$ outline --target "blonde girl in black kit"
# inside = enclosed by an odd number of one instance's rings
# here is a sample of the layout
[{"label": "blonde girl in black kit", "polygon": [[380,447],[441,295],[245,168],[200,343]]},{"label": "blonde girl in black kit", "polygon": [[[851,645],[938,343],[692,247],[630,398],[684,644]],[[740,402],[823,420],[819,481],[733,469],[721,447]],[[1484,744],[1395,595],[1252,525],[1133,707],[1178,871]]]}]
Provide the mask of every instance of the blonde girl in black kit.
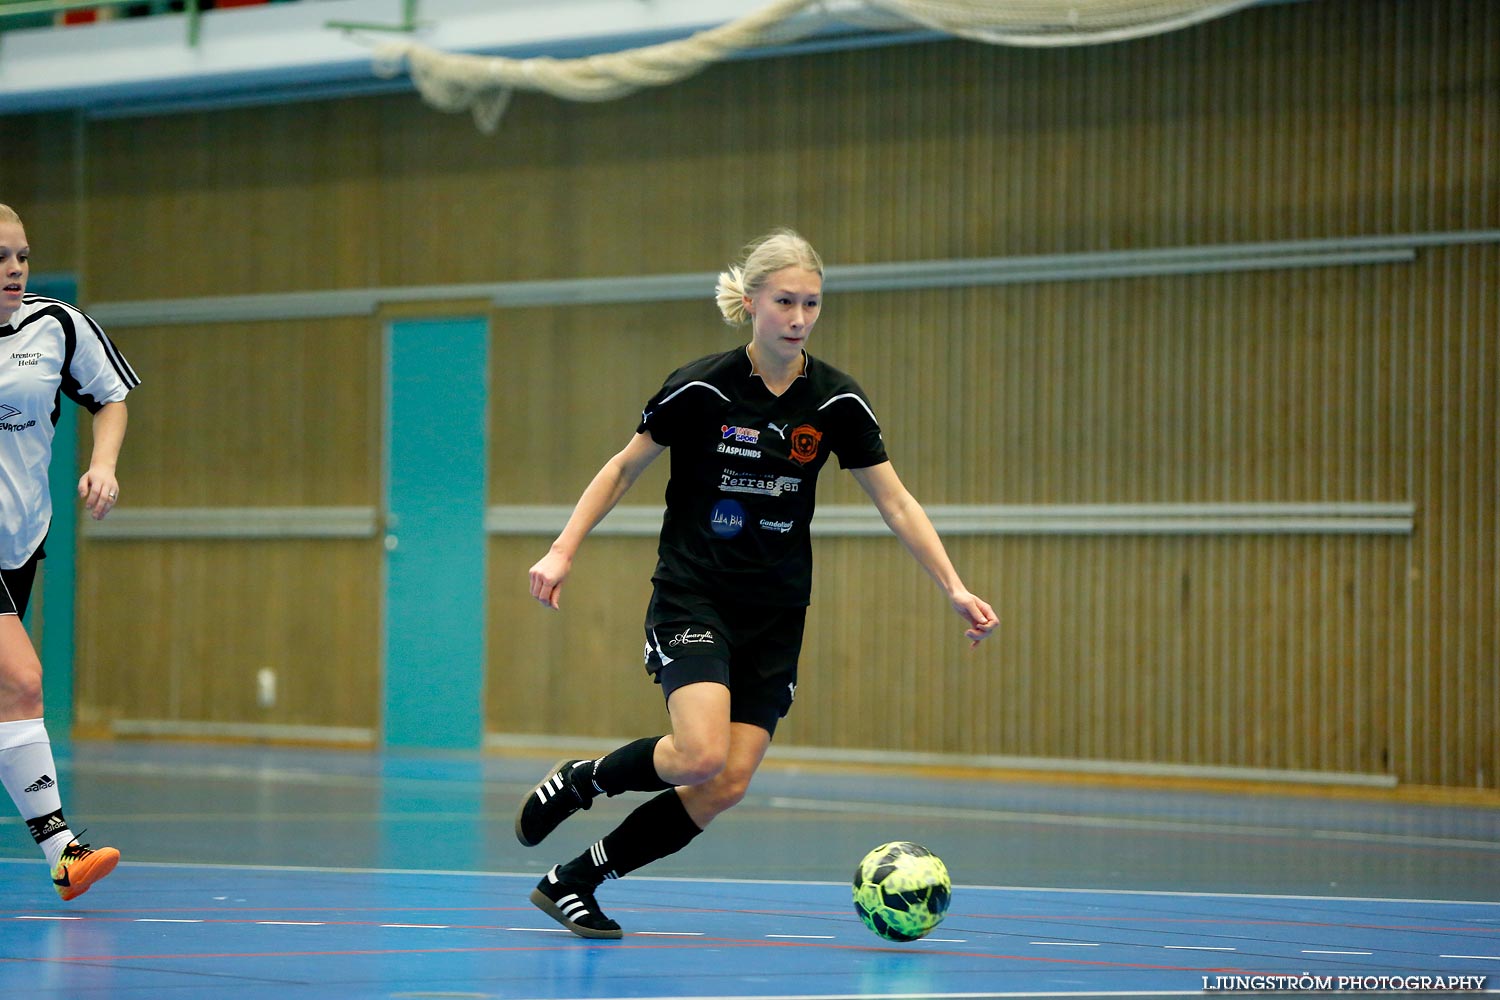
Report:
[{"label": "blonde girl in black kit", "polygon": [[532,847],[599,794],[657,791],[609,834],[574,859],[551,869],[530,896],[534,904],[580,937],[619,938],[623,931],[600,910],[594,891],[599,885],[680,850],[723,812],[742,800],[795,693],[803,624],[811,587],[810,523],[819,471],[832,455],[851,472],[893,531],[949,599],[976,647],[998,624],[992,608],[964,586],[923,508],[904,487],[886,456],[878,423],[866,395],[853,379],[804,350],[822,306],[823,264],[811,245],[792,230],[778,230],[750,244],[741,264],[720,275],[716,299],[727,323],[753,326],[749,344],[700,359],[673,372],[646,406],[634,438],[594,476],[549,552],[530,569],[530,593],[553,610],[580,544],[657,456],[670,449],[671,467],[652,595],[645,620],[646,669],[664,691],[671,732],[634,741],[596,760],[563,760],[521,801],[514,829],[521,844]]}]

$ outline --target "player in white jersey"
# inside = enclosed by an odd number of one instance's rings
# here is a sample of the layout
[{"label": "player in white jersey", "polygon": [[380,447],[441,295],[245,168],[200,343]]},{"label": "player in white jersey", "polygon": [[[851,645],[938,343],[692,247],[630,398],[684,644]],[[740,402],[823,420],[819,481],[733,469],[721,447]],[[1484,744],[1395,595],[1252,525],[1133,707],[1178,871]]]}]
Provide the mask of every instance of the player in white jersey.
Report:
[{"label": "player in white jersey", "polygon": [[48,475],[55,425],[63,395],[92,412],[93,447],[89,467],[78,482],[78,496],[93,518],[104,518],[117,502],[119,491],[115,468],[127,425],[126,395],[140,380],[92,318],[66,302],[26,293],[30,252],[22,221],[11,207],[0,204],[0,778],[48,861],[56,890],[63,901],[75,898],[116,867],[120,852],[108,847],[94,849],[77,841],[62,813],[58,775],[43,718],[41,662],[22,624],[52,514]]}]

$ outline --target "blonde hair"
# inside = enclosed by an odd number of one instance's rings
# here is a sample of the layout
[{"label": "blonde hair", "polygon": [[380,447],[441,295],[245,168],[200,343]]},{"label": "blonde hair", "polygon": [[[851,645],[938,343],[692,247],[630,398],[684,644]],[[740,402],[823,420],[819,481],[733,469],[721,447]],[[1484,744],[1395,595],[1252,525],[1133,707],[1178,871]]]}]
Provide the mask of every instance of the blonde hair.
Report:
[{"label": "blonde hair", "polygon": [[745,247],[740,263],[720,273],[715,293],[716,301],[726,323],[739,327],[750,321],[750,315],[744,304],[745,296],[753,296],[765,283],[771,274],[789,267],[800,267],[823,276],[824,266],[820,256],[807,240],[790,228],[779,228],[753,241]]},{"label": "blonde hair", "polygon": [[21,220],[18,214],[8,204],[0,203],[0,222],[17,224],[21,224]]}]

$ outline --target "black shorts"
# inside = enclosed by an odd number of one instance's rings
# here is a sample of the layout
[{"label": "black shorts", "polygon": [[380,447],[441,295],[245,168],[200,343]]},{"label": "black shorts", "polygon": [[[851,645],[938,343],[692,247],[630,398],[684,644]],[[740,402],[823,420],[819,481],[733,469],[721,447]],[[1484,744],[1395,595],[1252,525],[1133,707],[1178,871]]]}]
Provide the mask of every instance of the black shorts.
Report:
[{"label": "black shorts", "polygon": [[780,607],[710,599],[676,587],[658,584],[654,588],[645,619],[645,668],[662,687],[665,698],[689,683],[709,681],[723,684],[731,690],[731,721],[759,726],[773,736],[778,721],[788,713],[794,698],[806,613],[806,607]]},{"label": "black shorts", "polygon": [[14,569],[0,569],[0,615],[14,614],[23,617],[28,607],[38,563],[43,554],[40,548],[24,564]]}]

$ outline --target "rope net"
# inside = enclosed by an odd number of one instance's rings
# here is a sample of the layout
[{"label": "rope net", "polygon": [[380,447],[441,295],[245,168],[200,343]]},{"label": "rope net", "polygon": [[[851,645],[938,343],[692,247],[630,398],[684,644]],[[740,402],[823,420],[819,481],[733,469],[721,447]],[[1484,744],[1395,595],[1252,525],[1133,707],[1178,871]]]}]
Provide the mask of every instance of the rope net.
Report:
[{"label": "rope net", "polygon": [[448,53],[414,42],[386,43],[376,50],[376,74],[389,78],[408,70],[420,94],[430,105],[448,112],[470,111],[482,132],[495,132],[516,90],[540,91],[571,101],[604,101],[679,81],[733,55],[764,46],[786,44],[829,29],[904,30],[921,27],[985,43],[1032,46],[1100,44],[1172,31],[1224,15],[1253,4],[1258,0],[844,0],[777,0],[756,12],[680,40],[613,53],[563,60],[545,57],[523,59]]}]

